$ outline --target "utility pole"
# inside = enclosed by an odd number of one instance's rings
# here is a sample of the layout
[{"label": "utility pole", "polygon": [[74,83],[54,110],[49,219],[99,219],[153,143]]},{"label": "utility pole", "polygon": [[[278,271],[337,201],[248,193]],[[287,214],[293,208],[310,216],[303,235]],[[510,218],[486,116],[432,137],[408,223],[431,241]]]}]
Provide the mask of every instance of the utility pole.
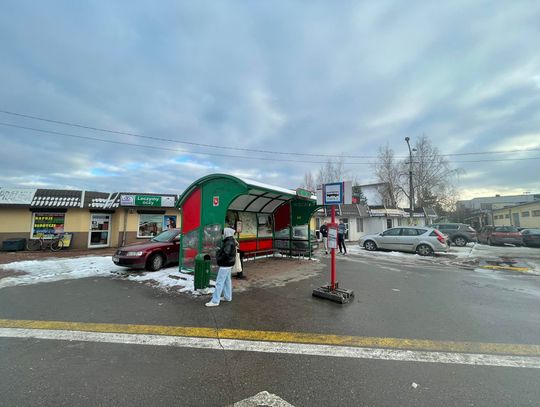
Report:
[{"label": "utility pole", "polygon": [[409,182],[410,186],[409,195],[410,206],[411,214],[410,212],[411,220],[412,220],[414,208],[414,196],[413,181],[412,162],[413,164],[412,157],[412,152],[409,141],[410,141],[410,137],[406,137],[405,140],[408,146],[410,158],[409,161]]}]

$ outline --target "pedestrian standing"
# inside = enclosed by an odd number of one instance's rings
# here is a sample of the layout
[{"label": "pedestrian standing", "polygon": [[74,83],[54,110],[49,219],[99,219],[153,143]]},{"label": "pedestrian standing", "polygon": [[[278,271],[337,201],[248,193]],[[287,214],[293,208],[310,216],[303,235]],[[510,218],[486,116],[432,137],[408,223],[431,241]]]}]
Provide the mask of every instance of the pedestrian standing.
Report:
[{"label": "pedestrian standing", "polygon": [[328,254],[328,229],[327,224],[325,221],[320,228],[320,232],[324,246],[325,250],[325,254]]},{"label": "pedestrian standing", "polygon": [[340,222],[338,226],[338,241],[339,251],[345,255],[347,254],[347,250],[345,244],[345,235],[347,230],[346,226],[343,222],[343,220],[340,220]]},{"label": "pedestrian standing", "polygon": [[228,227],[224,229],[223,236],[223,241],[221,246],[216,253],[217,263],[219,268],[216,280],[215,289],[211,300],[205,304],[208,307],[219,306],[222,293],[224,301],[232,301],[232,289],[231,272],[236,260],[236,241],[234,237],[235,230]]}]

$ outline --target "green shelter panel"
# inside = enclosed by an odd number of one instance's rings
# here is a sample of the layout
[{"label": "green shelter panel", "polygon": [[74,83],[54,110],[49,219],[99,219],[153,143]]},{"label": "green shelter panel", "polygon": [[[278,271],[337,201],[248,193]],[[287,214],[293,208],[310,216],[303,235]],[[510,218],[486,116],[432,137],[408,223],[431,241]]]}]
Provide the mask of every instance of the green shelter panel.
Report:
[{"label": "green shelter panel", "polygon": [[319,207],[314,201],[307,200],[303,199],[295,199],[291,201],[291,216],[292,226],[304,225],[308,224],[313,214]]},{"label": "green shelter panel", "polygon": [[228,210],[230,205],[238,196],[247,194],[247,188],[239,182],[231,178],[216,178],[209,180],[202,185],[202,198],[201,225],[218,224],[223,225]]}]

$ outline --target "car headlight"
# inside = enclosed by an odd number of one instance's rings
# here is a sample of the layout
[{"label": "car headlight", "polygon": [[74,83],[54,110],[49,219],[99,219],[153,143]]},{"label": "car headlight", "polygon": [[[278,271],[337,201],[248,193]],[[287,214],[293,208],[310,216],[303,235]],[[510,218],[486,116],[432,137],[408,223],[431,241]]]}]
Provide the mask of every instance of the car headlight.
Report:
[{"label": "car headlight", "polygon": [[135,257],[139,257],[143,255],[143,252],[141,251],[130,251],[132,252],[127,252],[126,255],[129,256]]}]

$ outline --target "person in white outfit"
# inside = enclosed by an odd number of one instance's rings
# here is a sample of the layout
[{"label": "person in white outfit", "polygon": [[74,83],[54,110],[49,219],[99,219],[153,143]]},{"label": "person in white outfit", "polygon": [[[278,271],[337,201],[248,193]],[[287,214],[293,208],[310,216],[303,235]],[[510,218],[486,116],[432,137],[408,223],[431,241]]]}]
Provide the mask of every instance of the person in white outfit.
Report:
[{"label": "person in white outfit", "polygon": [[215,289],[211,301],[205,304],[208,307],[219,306],[222,294],[225,301],[232,301],[232,289],[231,272],[236,260],[236,241],[234,237],[235,230],[231,228],[225,228],[223,232],[223,241],[221,246],[216,253],[217,263],[220,268],[217,275]]}]

